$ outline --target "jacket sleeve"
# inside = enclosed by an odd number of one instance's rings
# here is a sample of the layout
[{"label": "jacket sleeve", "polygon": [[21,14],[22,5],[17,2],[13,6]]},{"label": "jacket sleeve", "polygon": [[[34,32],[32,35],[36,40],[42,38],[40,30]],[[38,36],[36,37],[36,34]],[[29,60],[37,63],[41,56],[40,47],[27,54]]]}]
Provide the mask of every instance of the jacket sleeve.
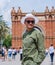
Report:
[{"label": "jacket sleeve", "polygon": [[36,41],[38,49],[38,56],[36,61],[38,64],[42,62],[43,61],[45,57],[45,53],[44,42],[44,36],[40,31],[37,35],[37,41]]}]

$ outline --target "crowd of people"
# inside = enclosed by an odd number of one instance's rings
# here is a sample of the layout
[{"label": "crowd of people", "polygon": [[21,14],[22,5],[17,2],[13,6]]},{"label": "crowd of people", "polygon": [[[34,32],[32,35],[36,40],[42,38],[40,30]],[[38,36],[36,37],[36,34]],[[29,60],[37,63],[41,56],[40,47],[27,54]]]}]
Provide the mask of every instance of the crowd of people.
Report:
[{"label": "crowd of people", "polygon": [[16,57],[18,51],[14,48],[12,48],[10,47],[7,51],[6,47],[2,47],[0,53],[2,61],[9,60],[10,62],[13,58],[14,61]]}]

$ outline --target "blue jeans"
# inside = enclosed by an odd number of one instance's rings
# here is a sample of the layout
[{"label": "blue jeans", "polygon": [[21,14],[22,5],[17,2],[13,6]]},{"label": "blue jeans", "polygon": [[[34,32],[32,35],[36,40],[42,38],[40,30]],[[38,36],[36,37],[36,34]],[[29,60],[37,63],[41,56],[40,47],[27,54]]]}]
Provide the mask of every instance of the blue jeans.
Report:
[{"label": "blue jeans", "polygon": [[51,62],[53,62],[54,52],[50,54]]}]

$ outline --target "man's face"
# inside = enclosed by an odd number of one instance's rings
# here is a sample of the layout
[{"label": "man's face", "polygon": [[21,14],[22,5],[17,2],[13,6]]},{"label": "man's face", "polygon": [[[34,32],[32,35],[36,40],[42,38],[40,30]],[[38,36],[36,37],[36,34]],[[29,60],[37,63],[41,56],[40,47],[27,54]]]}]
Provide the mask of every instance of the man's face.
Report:
[{"label": "man's face", "polygon": [[35,21],[34,19],[29,17],[30,18],[26,18],[25,22],[24,22],[27,28],[28,29],[32,29],[34,27]]}]

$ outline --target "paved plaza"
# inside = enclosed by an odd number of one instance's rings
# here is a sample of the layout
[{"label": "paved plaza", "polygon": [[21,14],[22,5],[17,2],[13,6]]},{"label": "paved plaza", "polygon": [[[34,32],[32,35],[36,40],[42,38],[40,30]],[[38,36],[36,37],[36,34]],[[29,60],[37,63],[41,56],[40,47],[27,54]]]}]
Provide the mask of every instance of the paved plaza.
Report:
[{"label": "paved plaza", "polygon": [[[45,58],[41,65],[51,65],[51,61],[50,63],[51,59],[50,61],[50,55],[48,54]],[[55,65],[55,57],[54,55],[54,60],[53,65]]]},{"label": "paved plaza", "polygon": [[0,65],[21,65],[20,57],[18,53],[15,60],[8,61],[10,60],[2,61],[0,58]]},{"label": "paved plaza", "polygon": [[[1,58],[0,61],[0,65],[21,65],[20,57],[19,54],[17,55],[15,60],[9,61],[7,60],[2,62]],[[50,57],[51,56],[47,55],[41,65],[51,65],[50,58]],[[55,65],[55,57],[54,55],[54,60],[53,65]]]}]

